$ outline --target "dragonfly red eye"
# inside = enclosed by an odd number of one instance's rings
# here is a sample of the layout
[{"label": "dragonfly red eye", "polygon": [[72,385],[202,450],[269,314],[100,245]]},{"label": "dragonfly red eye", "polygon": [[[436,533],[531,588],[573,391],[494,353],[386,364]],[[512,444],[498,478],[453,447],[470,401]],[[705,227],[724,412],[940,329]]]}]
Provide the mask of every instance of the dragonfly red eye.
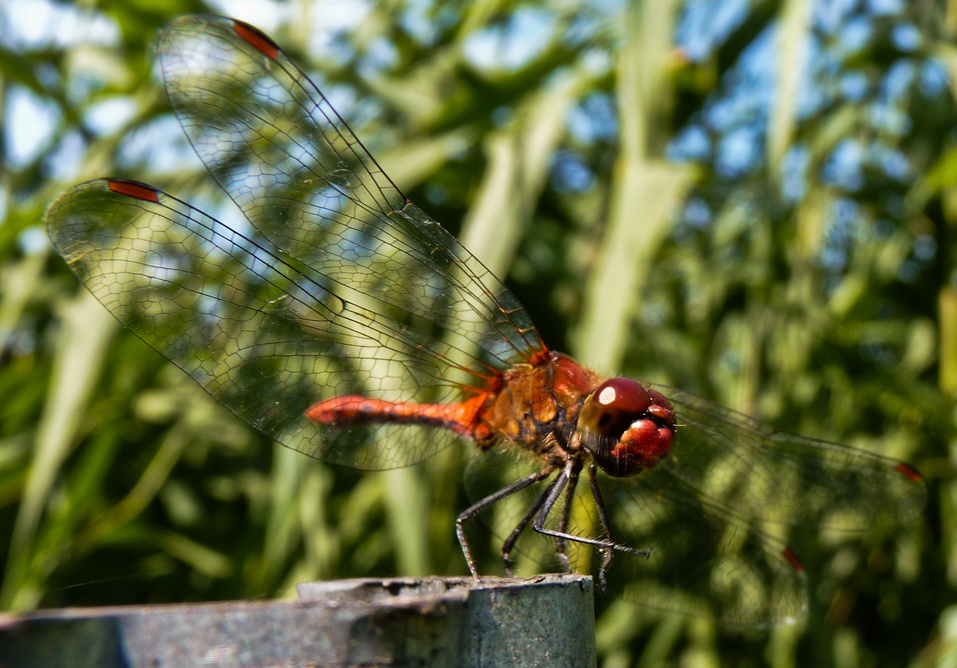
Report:
[{"label": "dragonfly red eye", "polygon": [[623,431],[649,407],[651,400],[648,390],[639,383],[629,378],[620,377],[610,379],[599,385],[584,403],[578,422],[579,428],[604,436],[620,436]]},{"label": "dragonfly red eye", "polygon": [[578,423],[583,445],[592,452],[596,462],[607,474],[619,477],[632,476],[643,470],[651,468],[671,449],[675,425],[673,409],[663,395],[647,388],[632,379],[620,377],[611,379],[599,385],[585,401],[579,416]]}]

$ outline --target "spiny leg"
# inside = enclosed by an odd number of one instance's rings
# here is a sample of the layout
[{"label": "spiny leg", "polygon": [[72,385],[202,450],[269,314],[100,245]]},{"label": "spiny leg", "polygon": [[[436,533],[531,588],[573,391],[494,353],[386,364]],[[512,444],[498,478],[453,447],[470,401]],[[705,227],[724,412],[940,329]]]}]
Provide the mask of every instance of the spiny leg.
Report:
[{"label": "spiny leg", "polygon": [[478,577],[478,571],[464,532],[463,524],[493,504],[518,492],[550,475],[556,468],[550,464],[539,471],[518,480],[478,501],[458,515],[456,522],[456,534],[470,571],[472,577]]},{"label": "spiny leg", "polygon": [[[581,466],[579,464],[571,466],[568,472],[566,485],[567,489],[565,493],[561,516],[558,529],[559,532],[567,535],[570,521],[572,506],[579,476]],[[560,537],[556,539],[556,552],[565,572],[570,573],[572,569],[566,551],[566,547],[567,543],[565,538]]]},{"label": "spiny leg", "polygon": [[566,469],[556,480],[553,488],[533,523],[533,528],[539,533],[559,539],[563,539],[607,549],[643,556],[651,555],[651,549],[639,549],[619,544],[609,539],[594,539],[570,534],[565,531],[557,531],[546,528],[545,523],[548,515],[568,481],[570,473]]},{"label": "spiny leg", "polygon": [[[589,466],[589,483],[591,492],[597,508],[601,525],[607,539],[614,542],[614,537],[610,523],[597,482],[596,473],[596,466],[593,464]],[[607,585],[606,574],[607,570],[610,566],[614,553],[612,549],[602,548],[600,551],[602,556],[599,568],[599,592],[604,593]]]},{"label": "spiny leg", "polygon": [[558,483],[558,477],[545,486],[538,496],[503,543],[501,549],[502,558],[505,564],[506,574],[512,578],[512,564],[510,556],[515,544],[531,519],[537,513],[544,503],[550,493],[553,486]]},{"label": "spiny leg", "polygon": [[[613,530],[597,480],[597,467],[593,464],[588,468],[590,489],[597,508],[599,519],[608,541],[615,544],[615,538]],[[601,548],[602,557],[599,567],[599,593],[604,593],[607,588],[607,573],[614,555],[614,549]],[[647,557],[651,555],[651,549],[635,550],[639,554],[643,553]]]}]

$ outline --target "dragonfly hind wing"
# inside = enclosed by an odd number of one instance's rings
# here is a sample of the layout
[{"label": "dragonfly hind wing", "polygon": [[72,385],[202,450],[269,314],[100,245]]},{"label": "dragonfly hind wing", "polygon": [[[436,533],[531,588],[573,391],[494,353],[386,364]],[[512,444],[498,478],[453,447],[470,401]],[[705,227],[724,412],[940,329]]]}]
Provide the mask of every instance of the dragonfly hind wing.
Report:
[{"label": "dragonfly hind wing", "polygon": [[757,520],[850,532],[901,526],[919,515],[926,500],[926,487],[919,473],[901,462],[864,450],[780,431],[766,423],[687,392],[672,388],[658,387],[666,394],[676,410],[678,427],[672,452],[648,477],[666,475],[687,487],[690,492],[701,494],[741,515]]},{"label": "dragonfly hind wing", "polygon": [[[442,379],[447,372],[442,343],[400,322],[387,320],[343,297],[336,284],[319,274],[286,262],[280,255],[178,199],[145,184],[107,178],[77,185],[62,194],[47,211],[47,227],[54,245],[88,289],[126,326],[196,380],[202,387],[248,424],[294,449],[330,462],[366,469],[394,468],[423,460],[457,439],[442,429],[413,425],[321,425],[305,417],[306,410],[322,399],[360,392],[373,396],[411,395],[449,403],[463,399],[462,386]],[[391,431],[402,427],[401,438]]]},{"label": "dragonfly hind wing", "polygon": [[797,556],[784,542],[766,533],[749,521],[704,498],[685,493],[678,484],[658,485],[640,480],[635,484],[624,484],[621,480],[602,477],[599,481],[616,541],[630,547],[651,550],[647,558],[616,552],[608,572],[609,590],[642,606],[665,612],[711,618],[726,626],[752,626],[794,621],[802,616],[808,605],[805,573]]}]

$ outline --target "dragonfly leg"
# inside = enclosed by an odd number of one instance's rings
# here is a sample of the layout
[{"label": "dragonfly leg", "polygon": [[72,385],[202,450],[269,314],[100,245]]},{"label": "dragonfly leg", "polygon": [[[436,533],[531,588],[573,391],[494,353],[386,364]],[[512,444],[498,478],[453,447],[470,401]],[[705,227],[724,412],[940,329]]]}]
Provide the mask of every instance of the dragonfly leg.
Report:
[{"label": "dragonfly leg", "polygon": [[[590,489],[597,508],[600,521],[608,541],[614,542],[615,540],[611,523],[608,517],[607,512],[597,481],[597,467],[593,464],[588,468]],[[607,588],[607,582],[606,575],[611,563],[614,553],[614,549],[601,548],[602,557],[599,567],[599,593],[604,593]],[[650,549],[648,553],[650,556]]]},{"label": "dragonfly leg", "polygon": [[[478,577],[478,571],[464,532],[464,523],[495,503],[532,485],[549,476],[556,468],[550,464],[539,471],[516,481],[478,501],[458,515],[456,519],[456,534],[470,571],[473,577]],[[510,564],[506,565],[510,570]]]},{"label": "dragonfly leg", "polygon": [[[542,506],[533,524],[533,528],[539,533],[561,540],[566,540],[589,545],[608,550],[613,550],[643,556],[650,556],[652,550],[635,548],[614,542],[610,537],[606,539],[594,539],[567,533],[567,526],[560,526],[558,531],[545,528],[545,522],[549,513],[554,506],[572,475],[577,479],[577,472],[565,470],[554,484],[548,497]],[[604,525],[607,521],[607,516],[602,519]],[[600,495],[596,498],[596,502],[601,499]],[[570,505],[570,501],[566,500],[566,505]]]},{"label": "dragonfly leg", "polygon": [[[580,465],[570,467],[567,472],[565,486],[569,490],[565,492],[558,532],[567,535],[571,514],[572,504],[577,486],[580,470]],[[563,537],[556,537],[556,553],[566,573],[570,573],[572,569],[566,551],[566,539]]]},{"label": "dragonfly leg", "polygon": [[512,549],[529,522],[538,512],[550,494],[552,489],[558,482],[561,477],[557,477],[546,486],[545,486],[539,495],[523,516],[502,545],[501,552],[507,575],[512,576],[512,564],[510,556]]}]

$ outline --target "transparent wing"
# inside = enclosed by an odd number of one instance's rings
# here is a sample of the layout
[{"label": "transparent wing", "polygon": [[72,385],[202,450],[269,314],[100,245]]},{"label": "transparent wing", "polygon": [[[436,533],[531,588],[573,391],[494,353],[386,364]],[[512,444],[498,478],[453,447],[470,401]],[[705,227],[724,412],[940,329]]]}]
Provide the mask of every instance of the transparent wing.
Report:
[{"label": "transparent wing", "polygon": [[[349,430],[319,425],[304,417],[305,410],[322,399],[358,392],[389,400],[456,401],[467,392],[457,378],[472,368],[453,367],[448,360],[470,358],[433,334],[433,329],[361,292],[308,267],[284,259],[278,253],[175,198],[143,184],[118,180],[98,180],[75,186],[60,196],[47,212],[48,230],[54,245],[89,290],[125,325],[172,361],[243,420],[291,448],[322,459],[361,468],[385,468],[405,465],[433,454],[454,440],[450,431],[415,425],[358,425]],[[402,438],[389,438],[399,428]]]},{"label": "transparent wing", "polygon": [[657,387],[671,401],[676,411],[678,423],[675,446],[670,456],[642,478],[644,484],[680,488],[706,497],[746,518],[812,527],[825,527],[843,531],[861,531],[881,527],[899,526],[918,515],[926,502],[926,488],[918,472],[901,462],[866,451],[838,444],[782,432],[763,422],[675,388]]},{"label": "transparent wing", "polygon": [[[652,550],[647,559],[620,552],[615,555],[607,575],[609,590],[641,605],[656,609],[713,618],[725,625],[762,625],[796,620],[807,608],[806,577],[797,556],[782,542],[705,496],[689,494],[679,487],[656,487],[645,481],[629,485],[624,480],[601,477],[600,481],[601,495],[607,509],[614,539],[622,544]],[[592,499],[581,488],[578,495],[590,504]]]},{"label": "transparent wing", "polygon": [[[159,54],[166,90],[186,135],[214,178],[237,204],[256,229],[276,247],[335,282],[376,297],[385,312],[422,321],[465,350],[478,346],[486,360],[504,367],[543,347],[529,316],[512,294],[468,251],[397,189],[312,81],[270,39],[252,27],[231,19],[206,16],[185,16],[170,23],[159,38]],[[471,360],[455,360],[465,366]]]}]

